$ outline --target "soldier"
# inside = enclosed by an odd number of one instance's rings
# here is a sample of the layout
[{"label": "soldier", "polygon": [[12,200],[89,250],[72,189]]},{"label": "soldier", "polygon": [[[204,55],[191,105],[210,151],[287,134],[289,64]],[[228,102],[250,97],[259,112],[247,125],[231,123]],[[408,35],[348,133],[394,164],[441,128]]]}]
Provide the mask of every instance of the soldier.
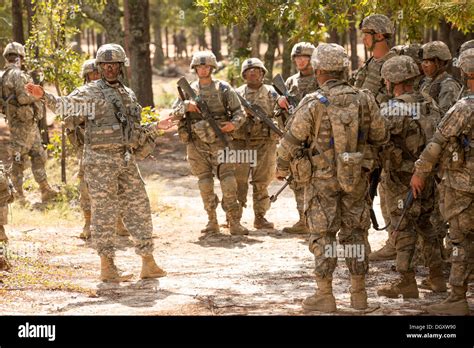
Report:
[{"label": "soldier", "polygon": [[[453,59],[453,66],[459,68],[459,57],[462,53],[463,52],[468,49],[474,48],[474,40],[470,40],[465,42],[460,46],[457,58]],[[460,92],[457,99],[461,99],[460,98],[465,96],[470,95],[470,91],[466,89],[464,81]]]},{"label": "soldier", "polygon": [[[251,183],[253,187],[253,206],[255,218],[254,227],[258,229],[272,229],[275,225],[265,219],[265,215],[270,207],[270,201],[268,191],[268,187],[273,178],[276,164],[276,146],[279,136],[260,120],[250,116],[245,123],[234,136],[236,148],[256,153],[256,163],[239,163],[236,167],[236,176],[238,191],[238,198],[243,208],[246,206],[249,176],[252,175]],[[257,58],[249,58],[242,63],[241,76],[247,82],[236,90],[240,95],[255,107],[259,108],[268,118],[272,118],[278,95],[271,85],[263,84],[263,79],[267,71],[262,62]]]},{"label": "soldier", "polygon": [[[84,168],[83,163],[84,143],[85,121],[73,116],[69,116],[64,119],[66,127],[66,132],[70,141],[70,142],[75,149],[79,162],[79,173],[78,173],[80,197],[80,204],[83,211],[85,222],[82,232],[79,237],[86,240],[91,237],[90,225],[91,223],[91,207],[89,194],[87,185],[84,179]],[[81,71],[81,75],[84,80],[84,84],[86,84],[100,79],[101,77],[97,67],[95,64],[95,59],[89,59],[84,62]],[[121,214],[119,214],[117,221],[116,228],[117,234],[121,236],[129,236],[129,234],[123,223]]]},{"label": "soldier", "polygon": [[7,62],[5,71],[2,78],[2,94],[6,105],[5,109],[10,130],[10,140],[9,155],[13,157],[12,174],[12,179],[15,190],[15,195],[20,204],[26,204],[23,188],[23,174],[27,161],[27,157],[30,157],[34,179],[39,185],[41,192],[41,199],[43,203],[49,201],[57,196],[57,192],[52,189],[48,183],[45,167],[47,154],[42,145],[39,130],[37,125],[38,117],[43,114],[37,111],[42,109],[41,103],[36,103],[36,99],[27,94],[24,87],[26,83],[32,81],[31,77],[22,70],[25,53],[24,46],[16,42],[12,42],[7,45],[3,53]]},{"label": "soldier", "polygon": [[135,240],[135,250],[142,258],[141,278],[156,278],[165,276],[166,272],[157,266],[153,256],[152,221],[149,200],[135,160],[135,152],[140,151],[140,145],[137,140],[144,129],[140,126],[141,110],[133,91],[122,84],[119,79],[124,73],[124,66],[129,63],[122,46],[115,44],[104,44],[97,50],[96,63],[102,78],[78,88],[66,97],[58,97],[44,91],[39,85],[27,84],[27,91],[35,97],[44,100],[49,108],[58,113],[72,107],[77,111],[76,116],[82,118],[86,123],[84,139],[85,139],[83,163],[86,182],[89,190],[91,205],[91,233],[101,260],[101,280],[108,282],[117,282],[130,280],[132,274],[120,274],[114,263],[115,249],[113,242],[113,235],[118,214],[122,210],[124,224]]},{"label": "soldier", "polygon": [[[201,232],[206,233],[219,233],[219,228],[216,211],[219,200],[214,191],[214,174],[219,179],[223,195],[222,206],[228,218],[230,233],[234,235],[248,235],[248,230],[240,224],[241,208],[237,196],[237,185],[235,177],[235,164],[225,160],[225,152],[229,150],[214,132],[208,121],[204,120],[195,101],[177,99],[173,106],[175,118],[180,120],[179,133],[181,138],[187,145],[187,156],[191,169],[192,174],[198,177],[198,184],[204,206],[208,216],[208,224]],[[205,103],[206,102],[212,115],[217,122],[225,136],[237,129],[245,122],[245,116],[236,92],[225,82],[212,78],[212,71],[217,68],[216,58],[212,52],[206,51],[199,51],[193,55],[190,67],[198,75],[198,80],[193,82],[191,86]]]},{"label": "soldier", "polygon": [[[315,257],[315,270],[318,289],[315,295],[306,298],[303,302],[303,309],[330,312],[337,310],[332,288],[332,276],[337,263],[336,235],[339,230],[339,241],[347,252],[345,260],[351,275],[351,307],[362,310],[367,308],[367,294],[365,288],[365,276],[368,270],[368,229],[370,225],[368,190],[368,174],[372,164],[370,158],[365,157],[368,145],[379,146],[387,142],[388,136],[384,120],[379,113],[379,109],[372,94],[350,86],[346,80],[349,59],[344,49],[337,44],[320,44],[312,55],[312,63],[321,89],[306,96],[300,103],[295,112],[293,121],[279,145],[277,152],[277,178],[282,179],[288,174],[290,165],[299,162],[294,174],[305,183],[305,212],[310,233],[309,248]],[[308,156],[300,157],[302,144],[309,148]]]},{"label": "soldier", "polygon": [[473,275],[474,245],[474,199],[473,172],[474,158],[473,154],[474,130],[474,48],[463,51],[460,56],[458,62],[463,76],[466,80],[470,94],[460,99],[447,113],[439,124],[435,134],[415,164],[415,171],[411,181],[412,190],[415,197],[421,196],[427,180],[437,163],[441,163],[443,176],[441,183],[440,195],[441,197],[440,206],[443,216],[450,224],[449,234],[453,247],[451,259],[452,264],[449,280],[451,291],[449,297],[442,302],[428,307],[428,312],[432,314],[457,315],[470,315],[469,307],[466,297],[469,277]]},{"label": "soldier", "polygon": [[13,186],[10,179],[9,174],[2,161],[0,161],[0,271],[4,271],[10,268],[6,252],[6,248],[5,244],[9,241],[5,231],[5,226],[8,222],[8,204],[12,203],[14,198],[13,193]]},{"label": "soldier", "polygon": [[459,94],[461,87],[459,83],[449,74],[446,71],[449,62],[452,58],[449,48],[443,41],[434,41],[425,44],[422,46],[423,56],[422,68],[426,77],[421,87],[421,91],[428,94],[438,103],[443,115],[447,112],[450,107],[455,103]]},{"label": "soldier", "polygon": [[413,87],[415,91],[419,91],[424,78],[424,74],[421,66],[422,64],[422,60],[420,55],[420,51],[422,50],[421,45],[417,43],[412,44],[400,45],[392,47],[391,51],[396,53],[398,55],[403,55],[410,56],[416,63],[420,71],[420,75],[414,79],[413,83]]},{"label": "soldier", "polygon": [[[360,28],[363,33],[363,42],[366,48],[373,54],[357,72],[355,78],[354,86],[361,88],[370,90],[373,94],[378,104],[386,102],[388,98],[384,83],[380,73],[383,64],[389,59],[397,55],[395,52],[390,50],[390,40],[394,32],[393,25],[389,18],[381,14],[373,14],[363,19],[361,23]],[[388,238],[385,244],[381,249],[370,254],[369,259],[373,261],[394,259],[395,255],[395,250],[392,239]],[[386,226],[389,220],[389,215],[385,208],[385,195],[382,188],[379,186],[379,192],[381,210],[385,221]],[[390,227],[388,230],[390,236]]]},{"label": "soldier", "polygon": [[[396,298],[401,294],[405,298],[418,298],[419,294],[412,262],[418,233],[423,237],[423,254],[429,268],[429,275],[428,282],[433,292],[446,291],[446,285],[442,271],[442,262],[439,243],[436,232],[430,222],[430,216],[433,211],[434,189],[434,179],[430,178],[430,186],[419,199],[414,201],[411,207],[404,207],[403,203],[410,188],[409,183],[415,160],[418,156],[434,132],[434,128],[440,116],[439,110],[436,104],[432,99],[414,91],[413,84],[414,79],[419,75],[419,70],[414,60],[407,56],[398,56],[390,59],[383,65],[381,73],[386,82],[388,94],[394,96],[381,109],[381,114],[386,118],[390,131],[390,142],[386,145],[381,153],[381,161],[383,168],[381,184],[387,195],[386,205],[390,215],[391,225],[399,228],[392,233],[396,249],[396,267],[401,276],[400,280],[380,288],[377,292],[379,296]],[[409,209],[404,219],[400,222],[401,217],[404,209]]]},{"label": "soldier", "polygon": [[[303,42],[299,42],[292,47],[291,57],[295,64],[298,71],[295,75],[290,76],[285,83],[290,94],[293,95],[298,103],[308,94],[315,91],[318,87],[317,81],[315,77],[314,71],[311,65],[311,56],[315,48],[311,43]],[[287,233],[301,234],[310,233],[305,223],[304,210],[304,187],[293,181],[289,185],[295,195],[296,203],[299,216],[299,221],[295,223],[292,227],[286,227],[282,230]],[[290,107],[289,102],[284,96],[278,97],[278,104],[276,110],[279,121],[281,127],[289,127],[289,115]]]}]

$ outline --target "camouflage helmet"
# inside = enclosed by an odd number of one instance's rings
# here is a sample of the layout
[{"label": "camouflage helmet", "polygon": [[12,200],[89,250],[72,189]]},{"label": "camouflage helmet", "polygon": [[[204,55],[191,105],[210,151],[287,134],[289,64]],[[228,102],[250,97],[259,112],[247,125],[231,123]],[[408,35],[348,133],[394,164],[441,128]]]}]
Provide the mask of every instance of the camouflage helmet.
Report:
[{"label": "camouflage helmet", "polygon": [[92,72],[97,70],[97,68],[95,64],[95,59],[87,59],[83,64],[81,70],[81,76],[84,78],[86,78],[88,74]]},{"label": "camouflage helmet", "polygon": [[422,59],[433,59],[438,58],[439,60],[446,61],[451,60],[452,58],[450,51],[448,47],[444,42],[440,41],[433,41],[427,43],[422,46],[423,51],[423,55]]},{"label": "camouflage helmet", "polygon": [[467,74],[471,74],[474,73],[474,48],[470,48],[462,52],[459,58],[459,66],[462,71]]},{"label": "camouflage helmet", "polygon": [[363,31],[368,31],[372,32],[376,34],[388,34],[393,35],[394,31],[393,25],[391,21],[387,16],[380,14],[374,14],[364,18],[360,25],[360,29]]},{"label": "camouflage helmet", "polygon": [[348,56],[344,48],[338,44],[330,43],[322,43],[315,49],[312,55],[311,59],[311,63],[314,69],[318,69],[328,71],[342,71],[350,66],[350,62]]},{"label": "camouflage helmet", "polygon": [[247,58],[243,63],[241,69],[241,77],[244,78],[244,74],[246,70],[253,68],[259,68],[263,70],[265,76],[266,72],[267,74],[267,70],[265,67],[263,63],[260,59],[256,58]]},{"label": "camouflage helmet", "polygon": [[419,69],[414,59],[409,56],[403,55],[399,56],[396,56],[389,59],[384,63],[381,70],[381,74],[382,78],[393,83],[397,84],[415,77],[421,74],[420,73]]},{"label": "camouflage helmet", "polygon": [[390,50],[398,55],[404,55],[409,56],[414,59],[417,64],[421,64],[422,61],[420,53],[421,51],[421,45],[417,43],[412,43],[414,44],[400,45],[395,46]]},{"label": "camouflage helmet", "polygon": [[128,66],[129,62],[123,47],[117,44],[111,43],[113,44],[105,44],[100,46],[97,52],[95,61],[98,66],[101,63],[107,63],[118,62],[122,63],[126,66]]},{"label": "camouflage helmet", "polygon": [[12,42],[8,44],[7,45],[4,50],[3,55],[5,58],[10,54],[15,54],[20,56],[24,58],[26,54],[25,53],[25,49],[23,45],[17,42]]},{"label": "camouflage helmet", "polygon": [[465,42],[460,46],[459,51],[459,55],[465,51],[469,49],[474,48],[474,40],[470,40]]},{"label": "camouflage helmet", "polygon": [[210,51],[199,51],[195,53],[194,53],[190,64],[190,68],[193,69],[198,65],[208,65],[216,69],[217,69],[217,60],[215,55]]},{"label": "camouflage helmet", "polygon": [[312,56],[314,49],[315,51],[315,47],[313,44],[306,42],[299,42],[294,45],[291,52],[291,58],[294,59],[296,55],[297,56]]}]

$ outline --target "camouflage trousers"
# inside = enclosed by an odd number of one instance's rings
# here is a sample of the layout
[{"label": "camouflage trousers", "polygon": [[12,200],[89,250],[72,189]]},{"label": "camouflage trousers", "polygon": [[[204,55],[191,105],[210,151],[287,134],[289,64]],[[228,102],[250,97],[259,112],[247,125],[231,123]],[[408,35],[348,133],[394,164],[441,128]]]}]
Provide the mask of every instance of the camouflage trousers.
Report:
[{"label": "camouflage trousers", "polygon": [[[305,197],[306,209],[305,213],[308,227],[310,231],[309,250],[315,255],[315,272],[317,276],[324,277],[331,276],[337,264],[337,257],[343,248],[346,264],[351,274],[356,275],[365,275],[368,270],[368,229],[370,225],[370,220],[368,190],[368,178],[364,177],[360,184],[350,194],[341,190],[335,176],[328,179],[312,179],[306,187]],[[336,234],[338,233],[340,248],[336,246]]]},{"label": "camouflage trousers", "polygon": [[226,159],[223,155],[224,147],[217,143],[208,144],[198,139],[194,139],[191,143],[187,144],[187,158],[190,165],[192,174],[198,178],[198,184],[205,211],[209,214],[216,210],[219,200],[214,191],[214,175],[219,179],[223,196],[222,203],[222,207],[229,217],[236,219],[239,218],[240,205],[237,198],[237,183],[235,177],[235,164],[231,163],[226,163]]},{"label": "camouflage trousers", "polygon": [[237,183],[237,193],[238,199],[242,207],[246,207],[247,197],[249,186],[249,179],[251,175],[251,183],[253,190],[253,207],[255,215],[264,216],[270,207],[270,200],[268,192],[268,188],[274,177],[276,169],[276,143],[273,141],[250,143],[247,147],[244,141],[234,141],[236,149],[244,149],[256,153],[256,162],[253,167],[248,163],[237,163],[235,170],[235,175]]},{"label": "camouflage trousers", "polygon": [[294,181],[291,181],[289,185],[290,189],[294,192],[296,203],[297,210],[299,214],[300,218],[304,218],[305,204],[305,187],[302,183],[297,183],[293,180]]},{"label": "camouflage trousers", "polygon": [[12,117],[9,121],[10,129],[10,139],[9,154],[12,158],[12,181],[16,190],[21,192],[23,181],[23,173],[26,168],[28,157],[31,159],[32,170],[35,181],[39,183],[45,181],[47,177],[45,169],[45,165],[47,158],[47,154],[42,145],[39,129],[34,121],[28,122],[21,122]]},{"label": "camouflage trousers", "polygon": [[[431,268],[440,268],[442,265],[440,242],[436,232],[430,221],[430,217],[434,208],[434,179],[426,179],[426,185],[420,198],[414,200],[412,205],[401,223],[394,240],[397,255],[396,258],[396,267],[399,272],[408,272],[414,270],[413,259],[417,241],[419,234],[423,240],[422,253],[425,261],[425,265]],[[386,194],[386,206],[389,212],[392,227],[394,230],[401,217],[405,200],[410,188],[411,173],[405,172],[384,172],[382,178],[381,185]]]},{"label": "camouflage trousers", "polygon": [[444,219],[449,222],[449,235],[452,242],[453,248],[451,256],[451,270],[449,279],[449,283],[454,286],[462,286],[467,282],[474,269],[474,194],[457,190],[440,184],[440,206]]},{"label": "camouflage trousers", "polygon": [[80,204],[82,210],[85,211],[89,211],[91,210],[91,206],[89,192],[84,176],[83,151],[84,150],[83,146],[79,146],[76,150],[79,164],[79,169],[77,177],[78,177],[79,182]]},{"label": "camouflage trousers", "polygon": [[8,223],[8,205],[0,205],[0,226],[9,224]]},{"label": "camouflage trousers", "polygon": [[129,162],[124,161],[124,150],[106,150],[94,151],[86,147],[84,158],[84,168],[85,178],[89,191],[91,203],[91,232],[98,254],[113,257],[115,252],[114,239],[117,217],[121,213],[123,217],[123,223],[134,239],[136,253],[140,255],[146,255],[153,252],[153,241],[152,236],[153,230],[150,205],[145,186],[133,157]]}]

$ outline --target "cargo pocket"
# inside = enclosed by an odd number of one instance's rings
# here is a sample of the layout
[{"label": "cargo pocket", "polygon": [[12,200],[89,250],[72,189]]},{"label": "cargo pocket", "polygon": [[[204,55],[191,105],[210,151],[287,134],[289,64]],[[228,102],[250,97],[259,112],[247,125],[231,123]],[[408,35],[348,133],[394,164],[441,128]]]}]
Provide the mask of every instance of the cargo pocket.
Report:
[{"label": "cargo pocket", "polygon": [[348,153],[350,152],[345,152],[337,155],[337,178],[342,190],[349,193],[354,191],[356,187],[360,184],[362,177],[362,168],[363,154],[360,152]]}]

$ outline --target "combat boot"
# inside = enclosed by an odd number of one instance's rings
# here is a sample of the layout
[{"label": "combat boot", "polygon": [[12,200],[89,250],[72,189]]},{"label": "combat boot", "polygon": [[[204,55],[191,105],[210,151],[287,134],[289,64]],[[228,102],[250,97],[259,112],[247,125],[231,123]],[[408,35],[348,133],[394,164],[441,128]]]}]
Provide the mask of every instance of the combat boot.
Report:
[{"label": "combat boot", "polygon": [[367,293],[365,287],[365,275],[351,275],[351,286],[350,290],[351,294],[351,307],[358,310],[364,310],[368,308],[367,299]]},{"label": "combat boot", "polygon": [[7,242],[8,240],[8,238],[5,232],[5,229],[3,225],[0,225],[0,242]]},{"label": "combat boot", "polygon": [[273,223],[268,221],[264,216],[265,215],[257,214],[255,216],[254,223],[254,227],[257,229],[272,229],[274,228],[274,224]]},{"label": "combat boot", "polygon": [[116,283],[121,282],[125,282],[131,279],[134,275],[125,273],[124,274],[120,274],[116,266],[115,266],[113,258],[102,255],[100,256],[101,260],[101,272],[100,279],[104,282],[111,282]]},{"label": "combat boot", "polygon": [[88,211],[84,211],[84,217],[85,221],[84,223],[83,230],[79,237],[82,239],[86,240],[90,238],[91,236],[91,212],[90,210]]},{"label": "combat boot", "polygon": [[284,227],[282,231],[286,233],[293,234],[308,234],[309,232],[309,230],[305,223],[304,219],[300,219],[298,222],[291,227]]},{"label": "combat boot", "polygon": [[248,235],[249,233],[248,229],[241,225],[239,220],[233,219],[229,221],[229,226],[230,234],[233,235]]},{"label": "combat boot", "polygon": [[430,271],[429,276],[425,279],[423,279],[419,288],[431,290],[434,292],[446,292],[447,290],[446,281],[443,274],[441,266],[439,267],[434,268],[436,267],[431,268],[430,266]]},{"label": "combat boot", "polygon": [[130,236],[130,234],[123,222],[122,218],[120,217],[117,218],[116,227],[116,232],[118,236]]},{"label": "combat boot", "polygon": [[374,252],[369,254],[369,261],[380,261],[395,260],[396,256],[396,250],[394,244],[391,239],[393,237],[389,237],[386,242],[384,246],[380,249]]},{"label": "combat boot", "polygon": [[14,202],[23,207],[27,206],[29,203],[24,195],[24,193],[22,187],[20,188],[15,188],[14,194]]},{"label": "combat boot", "polygon": [[41,193],[41,197],[42,203],[45,203],[55,199],[58,195],[58,192],[52,189],[49,184],[46,180],[43,181],[39,183]]},{"label": "combat boot", "polygon": [[324,278],[316,276],[316,280],[318,288],[315,294],[306,298],[302,303],[303,309],[309,311],[318,311],[327,313],[331,313],[336,311],[336,305],[335,298],[332,291],[332,277],[328,277]]},{"label": "combat boot", "polygon": [[201,230],[201,233],[219,233],[220,231],[219,225],[218,223],[217,216],[215,211],[212,211],[208,212],[208,222],[205,228]]},{"label": "combat boot", "polygon": [[405,272],[401,274],[401,279],[383,287],[378,290],[377,293],[379,296],[383,296],[391,298],[398,298],[399,294],[403,296],[403,298],[419,298],[419,293],[415,278],[415,272]]},{"label": "combat boot", "polygon": [[470,313],[469,306],[466,297],[467,285],[462,286],[452,286],[451,292],[448,298],[441,302],[442,303],[432,305],[427,307],[427,311],[431,314],[446,315],[469,315]]},{"label": "combat boot", "polygon": [[140,278],[142,279],[153,278],[158,278],[163,277],[167,275],[167,272],[160,268],[156,263],[154,258],[152,254],[148,254],[150,255],[146,255],[142,256],[142,269],[140,274]]}]

